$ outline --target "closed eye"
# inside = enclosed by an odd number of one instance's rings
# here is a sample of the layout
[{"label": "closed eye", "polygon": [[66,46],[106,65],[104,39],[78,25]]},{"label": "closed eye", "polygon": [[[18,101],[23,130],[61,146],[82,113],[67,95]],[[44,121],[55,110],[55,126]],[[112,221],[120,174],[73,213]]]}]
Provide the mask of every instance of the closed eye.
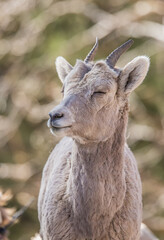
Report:
[{"label": "closed eye", "polygon": [[97,97],[95,96],[100,97],[101,97],[105,95],[107,93],[104,91],[97,91],[93,92],[93,94],[91,96],[92,99],[94,96]]},{"label": "closed eye", "polygon": [[106,94],[106,92],[100,91],[96,91],[92,94]]}]

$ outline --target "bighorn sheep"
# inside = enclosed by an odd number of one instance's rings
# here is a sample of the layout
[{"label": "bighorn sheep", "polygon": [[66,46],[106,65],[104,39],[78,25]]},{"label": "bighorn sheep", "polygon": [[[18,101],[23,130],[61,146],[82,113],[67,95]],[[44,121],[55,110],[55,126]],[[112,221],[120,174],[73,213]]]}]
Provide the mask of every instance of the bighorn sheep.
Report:
[{"label": "bighorn sheep", "polygon": [[120,56],[132,45],[133,41],[129,40],[110,54],[105,61],[101,61],[93,62],[93,58],[98,46],[98,40],[84,61],[78,60],[73,68],[63,57],[58,57],[56,61],[56,66],[59,77],[63,84],[63,90],[64,98],[62,102],[50,112],[50,118],[48,122],[48,126],[53,134],[59,133],[65,136],[53,150],[44,168],[38,204],[39,217],[41,228],[41,235],[44,240],[114,240],[139,240],[142,216],[142,211],[141,182],[137,167],[136,161],[131,151],[126,143],[126,132],[128,117],[128,98],[131,92],[142,83],[147,73],[149,66],[149,58],[144,56],[137,57],[130,62],[122,69],[116,68],[115,65]]}]

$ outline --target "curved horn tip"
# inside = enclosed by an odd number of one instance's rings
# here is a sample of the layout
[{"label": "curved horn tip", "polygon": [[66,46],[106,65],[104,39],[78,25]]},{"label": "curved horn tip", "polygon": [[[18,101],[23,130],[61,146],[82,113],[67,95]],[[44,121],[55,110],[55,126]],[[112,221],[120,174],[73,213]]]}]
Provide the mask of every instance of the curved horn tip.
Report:
[{"label": "curved horn tip", "polygon": [[96,52],[98,48],[98,39],[96,36],[96,41],[93,47],[85,59],[84,62],[87,63],[90,61],[92,61]]},{"label": "curved horn tip", "polygon": [[96,39],[96,45],[98,45],[99,41],[98,43],[99,40],[97,36]]},{"label": "curved horn tip", "polygon": [[130,39],[126,42],[130,42],[134,43],[134,40],[132,39]]},{"label": "curved horn tip", "polygon": [[134,41],[133,39],[130,39],[126,42],[124,43],[126,44],[130,43],[128,44],[131,45],[135,42]]},{"label": "curved horn tip", "polygon": [[111,67],[114,67],[116,63],[122,54],[128,50],[132,45],[135,42],[131,39],[130,39],[124,43],[113,51],[106,59],[106,63]]}]

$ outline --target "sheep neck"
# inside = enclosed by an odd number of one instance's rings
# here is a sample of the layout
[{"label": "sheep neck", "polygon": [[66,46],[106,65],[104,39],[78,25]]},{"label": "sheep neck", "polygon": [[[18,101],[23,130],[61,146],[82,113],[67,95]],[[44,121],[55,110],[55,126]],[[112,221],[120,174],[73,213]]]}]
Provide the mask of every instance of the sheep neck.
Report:
[{"label": "sheep neck", "polygon": [[[74,141],[74,144],[72,153],[70,179],[69,183],[70,199],[72,203],[72,208],[76,230],[83,236],[88,237],[98,237],[101,235],[96,230],[102,220],[105,227],[105,218],[107,217],[106,221],[107,225],[113,217],[115,213],[120,207],[125,196],[126,186],[125,182],[124,159],[125,138],[127,121],[127,114],[123,114],[125,115],[119,119],[112,137],[104,142],[100,142],[96,144],[82,145]],[[109,208],[110,212],[107,211]]]}]

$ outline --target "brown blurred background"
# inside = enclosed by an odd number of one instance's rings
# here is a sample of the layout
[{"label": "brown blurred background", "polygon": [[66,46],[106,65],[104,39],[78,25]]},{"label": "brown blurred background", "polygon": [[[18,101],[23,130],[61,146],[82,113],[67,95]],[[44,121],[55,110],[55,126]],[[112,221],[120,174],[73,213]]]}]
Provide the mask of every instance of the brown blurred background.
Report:
[{"label": "brown blurred background", "polygon": [[76,58],[84,59],[94,43],[96,36],[100,39],[99,49],[95,59],[104,58],[115,48],[131,37],[135,40],[134,46],[120,59],[118,65],[122,66],[138,55],[150,55],[151,63],[150,71],[143,84],[131,95],[131,109],[128,132],[128,142],[137,159],[143,183],[143,199],[144,207],[143,220],[161,240],[164,239],[164,123],[164,38],[164,1],[154,0],[141,1],[131,0],[71,0],[67,1],[43,0],[0,0],[0,7],[1,12],[0,17],[0,187],[5,191],[9,189],[12,191],[12,197],[6,207],[19,209],[28,203],[33,196],[35,200],[22,217],[19,222],[10,228],[9,240],[27,240],[39,230],[39,224],[37,218],[37,200],[42,170],[49,154],[58,140],[51,135],[46,125],[48,113],[60,100],[62,96],[60,92],[61,86],[56,73],[54,65],[55,58],[60,55],[66,58],[71,64],[75,63]]}]

